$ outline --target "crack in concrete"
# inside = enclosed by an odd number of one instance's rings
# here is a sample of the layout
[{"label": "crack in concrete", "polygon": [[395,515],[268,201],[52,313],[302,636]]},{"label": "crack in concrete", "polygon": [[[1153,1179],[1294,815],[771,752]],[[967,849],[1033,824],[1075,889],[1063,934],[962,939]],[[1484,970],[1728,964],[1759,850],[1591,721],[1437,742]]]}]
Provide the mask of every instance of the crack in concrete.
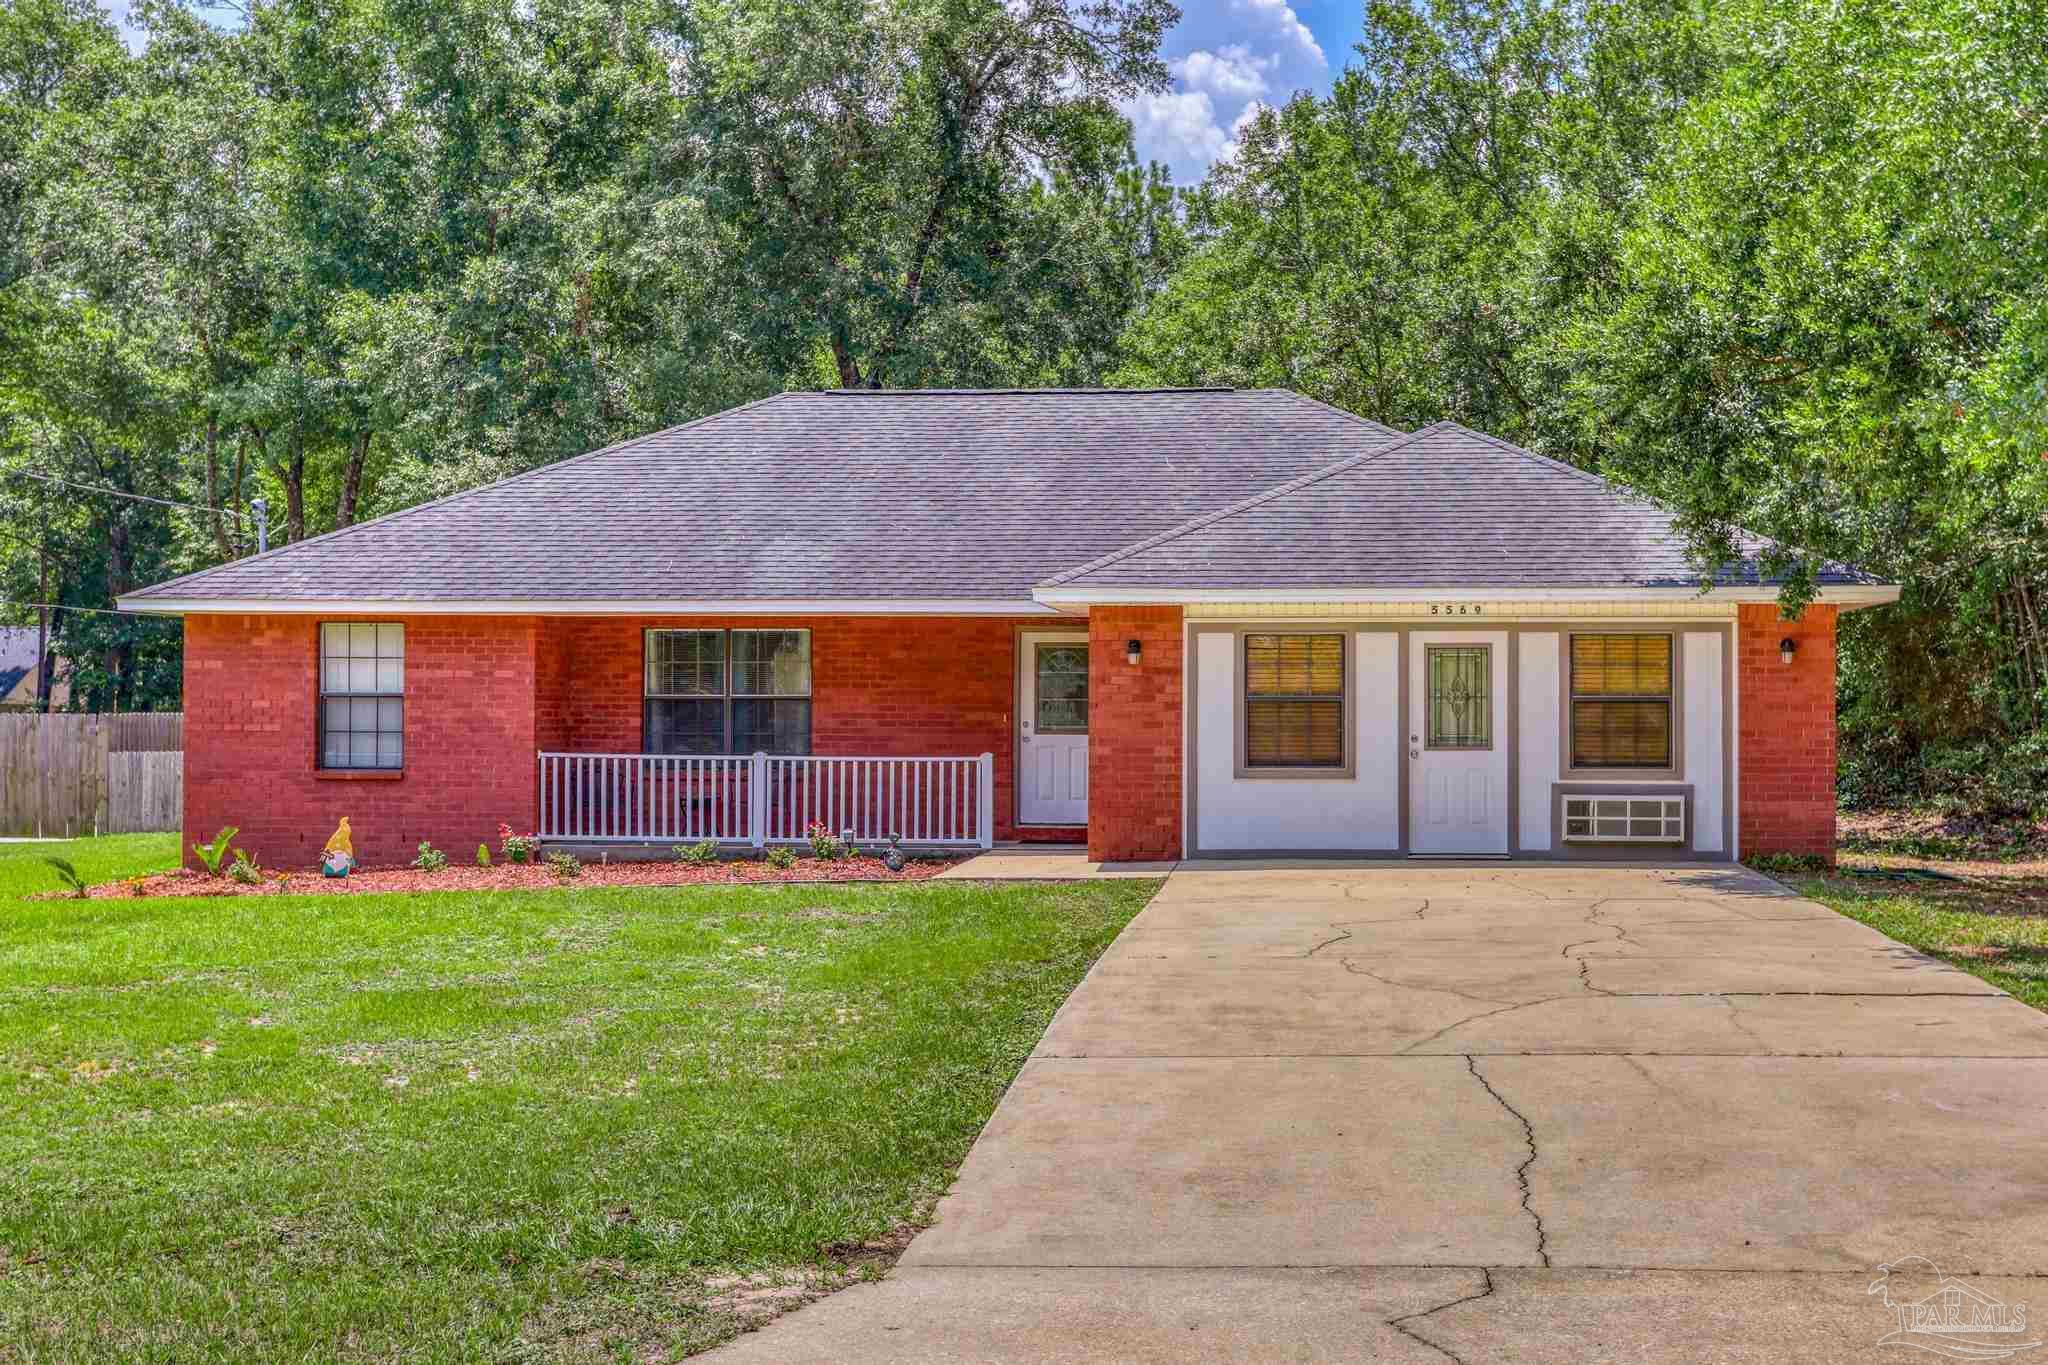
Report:
[{"label": "crack in concrete", "polygon": [[1553,996],[1531,1001],[1505,1005],[1499,1008],[1470,1015],[1445,1026],[1428,1036],[1405,1046],[1398,1051],[1404,1054],[1412,1053],[1417,1049],[1436,1042],[1449,1033],[1468,1024],[1523,1009],[1567,998],[1562,996]]},{"label": "crack in concrete", "polygon": [[1518,1002],[1478,996],[1449,987],[1424,985],[1397,981],[1374,972],[1360,965],[1357,959],[1345,958],[1339,960],[1347,972],[1379,982],[1393,989],[1450,995],[1477,1003],[1498,1006],[1512,1005]]},{"label": "crack in concrete", "polygon": [[1465,1059],[1470,1073],[1496,1102],[1521,1125],[1528,1156],[1516,1167],[1515,1176],[1521,1193],[1520,1204],[1534,1225],[1537,1242],[1537,1253],[1543,1267],[1550,1268],[1551,1262],[1547,1242],[1547,1230],[1540,1214],[1534,1209],[1528,1171],[1538,1158],[1538,1148],[1533,1127],[1527,1118],[1501,1095],[1479,1069],[1474,1055],[1466,1054]]},{"label": "crack in concrete", "polygon": [[1339,925],[1333,925],[1329,927],[1340,928],[1340,933],[1335,937],[1326,940],[1317,944],[1306,952],[1303,957],[1312,957],[1324,948],[1346,941],[1353,937],[1351,930],[1343,928]]},{"label": "crack in concrete", "polygon": [[1485,1299],[1495,1294],[1495,1284],[1489,1267],[1479,1267],[1483,1287],[1478,1291],[1417,1312],[1386,1320],[1387,1325],[1419,1344],[1446,1357],[1457,1365],[1467,1365],[1462,1357],[1408,1327],[1408,1323],[1422,1320],[1464,1304]]},{"label": "crack in concrete", "polygon": [[1772,1047],[1749,1026],[1731,997],[1722,996],[1719,1001],[1728,1008],[1731,1025],[1764,1054],[1772,1053]]}]

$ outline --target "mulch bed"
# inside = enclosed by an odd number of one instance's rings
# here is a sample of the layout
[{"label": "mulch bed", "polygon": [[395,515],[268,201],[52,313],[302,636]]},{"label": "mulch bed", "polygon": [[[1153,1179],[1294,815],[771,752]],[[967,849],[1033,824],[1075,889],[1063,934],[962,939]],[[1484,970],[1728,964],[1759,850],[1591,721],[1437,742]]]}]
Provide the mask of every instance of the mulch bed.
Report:
[{"label": "mulch bed", "polygon": [[800,882],[915,881],[931,878],[957,860],[940,858],[912,859],[901,872],[891,872],[880,858],[862,856],[833,860],[801,858],[790,868],[776,868],[763,861],[733,861],[699,866],[670,861],[585,862],[580,876],[564,882],[546,865],[497,863],[489,867],[451,865],[433,874],[410,868],[358,869],[345,878],[326,878],[316,871],[290,873],[281,887],[276,871],[266,868],[262,885],[250,886],[187,869],[142,877],[139,887],[125,881],[91,887],[89,897],[158,896],[221,896],[275,894],[356,894],[643,886]]}]

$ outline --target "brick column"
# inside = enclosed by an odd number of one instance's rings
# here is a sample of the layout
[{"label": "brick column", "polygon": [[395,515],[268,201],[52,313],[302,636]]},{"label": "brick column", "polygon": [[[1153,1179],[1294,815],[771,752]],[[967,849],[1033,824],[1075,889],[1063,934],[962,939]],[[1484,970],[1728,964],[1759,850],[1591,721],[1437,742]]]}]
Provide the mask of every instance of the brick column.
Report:
[{"label": "brick column", "polygon": [[[1740,605],[1736,662],[1740,713],[1739,756],[1739,834],[1743,855],[1770,853],[1811,854],[1834,863],[1836,830],[1836,607],[1809,605],[1796,621],[1784,621],[1774,605]],[[1789,637],[1796,650],[1792,664],[1782,662],[1780,644]]]},{"label": "brick column", "polygon": [[[1181,610],[1177,607],[1119,606],[1090,609],[1089,858],[1100,861],[1175,860],[1182,854],[1181,818],[1183,737],[1182,722],[1184,650]],[[1135,666],[1127,661],[1129,641],[1140,641],[1141,661]]]}]

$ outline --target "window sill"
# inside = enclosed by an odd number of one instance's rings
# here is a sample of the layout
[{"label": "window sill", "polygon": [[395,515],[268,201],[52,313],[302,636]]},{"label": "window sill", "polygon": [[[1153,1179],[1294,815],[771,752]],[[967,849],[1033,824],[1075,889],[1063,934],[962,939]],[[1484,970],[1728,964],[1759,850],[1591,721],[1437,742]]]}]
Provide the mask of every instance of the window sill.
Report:
[{"label": "window sill", "polygon": [[1257,767],[1238,767],[1234,773],[1234,779],[1251,781],[1272,780],[1309,780],[1340,781],[1355,780],[1355,767],[1348,764],[1342,767],[1308,766]]},{"label": "window sill", "polygon": [[404,777],[404,769],[334,769],[316,768],[313,774],[316,780],[337,781],[397,781]]}]

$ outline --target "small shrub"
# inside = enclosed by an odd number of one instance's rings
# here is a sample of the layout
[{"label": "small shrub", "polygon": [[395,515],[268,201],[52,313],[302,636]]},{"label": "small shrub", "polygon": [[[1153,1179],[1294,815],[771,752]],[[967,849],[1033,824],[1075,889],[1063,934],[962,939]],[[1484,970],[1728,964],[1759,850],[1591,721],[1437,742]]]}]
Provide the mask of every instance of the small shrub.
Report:
[{"label": "small shrub", "polygon": [[779,870],[786,870],[794,867],[797,862],[797,856],[793,849],[785,846],[778,846],[768,851],[766,858],[768,865]]},{"label": "small shrub", "polygon": [[233,864],[226,869],[226,877],[239,884],[253,886],[260,885],[262,881],[261,870],[246,849],[236,848]]},{"label": "small shrub", "polygon": [[822,822],[814,822],[807,829],[806,834],[813,856],[823,861],[835,861],[849,855],[852,850],[847,841],[836,835]]},{"label": "small shrub", "polygon": [[501,823],[499,830],[502,851],[510,862],[521,865],[531,860],[537,860],[538,850],[538,837],[532,833],[524,836],[514,834],[509,825]]},{"label": "small shrub", "polygon": [[546,860],[547,864],[558,880],[565,881],[580,877],[582,870],[582,864],[575,856],[566,852],[558,852],[547,855]]},{"label": "small shrub", "polygon": [[487,843],[479,843],[476,854],[476,860],[478,867],[491,867],[491,858]]},{"label": "small shrub", "polygon": [[441,871],[447,866],[448,860],[446,854],[432,846],[430,841],[422,840],[417,847],[417,856],[412,865],[416,869],[429,874]]},{"label": "small shrub", "polygon": [[719,859],[715,841],[707,839],[698,843],[674,846],[674,853],[678,861],[684,864],[696,866],[704,866],[717,863]]},{"label": "small shrub", "polygon": [[137,875],[124,879],[123,883],[130,895],[139,897],[145,894],[147,878],[143,875]]},{"label": "small shrub", "polygon": [[62,883],[69,889],[74,897],[83,899],[87,897],[86,885],[76,870],[74,865],[67,860],[56,857],[46,857],[42,860],[54,869]]},{"label": "small shrub", "polygon": [[228,826],[222,828],[210,843],[195,843],[192,848],[210,876],[222,876],[223,864],[233,839],[239,832],[238,827]]}]

